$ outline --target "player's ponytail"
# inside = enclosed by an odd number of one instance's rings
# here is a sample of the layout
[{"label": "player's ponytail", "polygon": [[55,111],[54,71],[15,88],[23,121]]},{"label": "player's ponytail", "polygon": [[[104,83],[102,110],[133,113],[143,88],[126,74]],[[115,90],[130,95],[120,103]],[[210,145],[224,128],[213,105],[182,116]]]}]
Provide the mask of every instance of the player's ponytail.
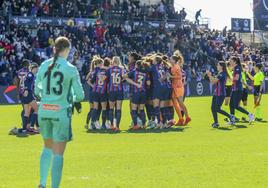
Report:
[{"label": "player's ponytail", "polygon": [[48,67],[48,72],[52,72],[51,71],[54,67],[57,60],[59,56],[59,54],[68,48],[70,48],[71,45],[69,40],[65,37],[58,37],[55,41],[54,52],[53,61]]},{"label": "player's ponytail", "polygon": [[55,53],[53,58],[53,62],[48,66],[48,72],[52,72],[51,71],[54,67],[56,61],[57,61],[59,54],[59,49],[58,51],[56,47],[55,49]]}]

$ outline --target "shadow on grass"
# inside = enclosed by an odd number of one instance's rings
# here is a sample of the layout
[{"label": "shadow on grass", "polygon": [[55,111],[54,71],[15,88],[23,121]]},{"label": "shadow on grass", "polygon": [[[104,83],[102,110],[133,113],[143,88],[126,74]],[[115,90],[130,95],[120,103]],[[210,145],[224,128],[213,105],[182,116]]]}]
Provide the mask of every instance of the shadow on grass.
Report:
[{"label": "shadow on grass", "polygon": [[143,133],[141,134],[150,133],[159,133],[176,132],[183,132],[184,130],[184,128],[171,128],[167,129],[147,129],[131,130],[132,129],[126,130],[117,131],[109,130],[90,130],[86,131],[87,133],[92,134],[111,134],[128,133],[132,133],[130,134],[137,133]]},{"label": "shadow on grass", "polygon": [[30,136],[27,134],[16,134],[18,135],[14,135],[18,138],[26,138]]},{"label": "shadow on grass", "polygon": [[243,125],[232,125],[234,126],[224,127],[219,127],[216,129],[212,129],[215,130],[227,131],[236,130],[233,128],[249,128],[247,126]]},{"label": "shadow on grass", "polygon": [[260,120],[262,121],[254,121],[257,123],[268,123],[268,121],[264,120]]},{"label": "shadow on grass", "polygon": [[217,129],[220,130],[225,131],[229,131],[234,130],[229,127],[220,127],[216,129],[214,129],[212,130],[217,130]]},{"label": "shadow on grass", "polygon": [[249,128],[247,126],[243,125],[234,125],[234,127],[239,128]]},{"label": "shadow on grass", "polygon": [[128,133],[133,133],[131,134],[135,133],[133,134],[138,133],[143,133],[141,134],[148,133],[160,133],[175,132],[183,132],[184,130],[184,128],[169,128],[167,129],[148,129],[132,130],[130,129],[125,132]]},{"label": "shadow on grass", "polygon": [[87,130],[86,132],[90,134],[115,134],[122,133],[122,131],[116,131],[110,130],[106,130],[102,129],[104,130]]}]

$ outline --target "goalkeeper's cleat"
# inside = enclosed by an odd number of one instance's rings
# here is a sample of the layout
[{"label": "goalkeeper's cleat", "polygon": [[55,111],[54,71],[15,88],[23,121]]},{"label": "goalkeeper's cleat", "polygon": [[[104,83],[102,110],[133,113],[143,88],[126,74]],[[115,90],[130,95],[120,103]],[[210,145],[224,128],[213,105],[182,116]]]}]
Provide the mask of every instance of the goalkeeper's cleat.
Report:
[{"label": "goalkeeper's cleat", "polygon": [[44,188],[46,187],[40,184],[38,187],[39,188]]}]

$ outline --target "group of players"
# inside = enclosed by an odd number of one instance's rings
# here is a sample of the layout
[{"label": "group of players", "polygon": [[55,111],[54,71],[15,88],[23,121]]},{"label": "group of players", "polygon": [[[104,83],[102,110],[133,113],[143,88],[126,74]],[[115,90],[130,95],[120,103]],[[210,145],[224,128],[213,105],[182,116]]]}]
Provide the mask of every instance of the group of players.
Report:
[{"label": "group of players", "polygon": [[[134,52],[129,54],[127,66],[122,64],[120,58],[116,56],[111,59],[94,56],[90,65],[90,69],[86,79],[89,86],[89,95],[90,111],[88,112],[85,129],[111,129],[115,131],[119,131],[122,111],[122,105],[124,98],[124,88],[127,82],[130,86],[129,93],[130,102],[129,106],[131,114],[132,120],[130,128],[134,130],[149,128],[168,128],[172,126],[186,126],[191,120],[187,108],[184,103],[184,87],[186,78],[186,74],[183,69],[184,59],[180,52],[177,49],[171,57],[161,54],[149,54],[143,57]],[[260,121],[262,120],[260,113],[260,105],[264,75],[262,71],[262,64],[253,64],[254,68],[250,70],[247,64],[241,64],[239,57],[231,57],[228,62],[219,62],[217,65],[217,75],[212,75],[209,70],[206,73],[211,83],[216,84],[211,107],[214,121],[212,127],[216,128],[219,127],[218,118],[218,112],[228,118],[224,119],[233,125],[239,119],[235,117],[235,109],[247,115],[250,124],[255,120]],[[35,63],[30,64],[26,59],[23,63],[24,67],[18,71],[16,82],[20,100],[23,106],[23,110],[21,114],[22,122],[22,129],[13,128],[10,132],[14,134],[28,132],[35,133],[39,133],[39,127],[37,117],[37,105],[36,98],[34,94],[34,86],[35,76],[38,70],[38,65]],[[252,113],[246,111],[248,93],[253,90],[254,92],[254,101],[256,113],[256,119]],[[221,109],[224,102],[230,107],[230,114]],[[179,119],[176,123],[174,116],[174,108]],[[242,121],[246,121],[246,117],[242,117]],[[100,125],[100,115],[102,120]],[[35,124],[37,128],[34,128]]]},{"label": "group of players", "polygon": [[[170,58],[162,54],[148,54],[145,58],[134,52],[129,54],[128,59],[128,66],[124,66],[121,62],[119,57],[107,58],[103,59],[96,56],[92,59],[90,70],[86,78],[90,88],[89,94],[90,110],[88,114],[85,127],[88,129],[111,129],[116,131],[120,130],[120,125],[122,110],[122,103],[124,99],[124,82],[128,82],[130,89],[130,109],[132,120],[131,129],[135,130],[139,129],[143,129],[147,127],[151,128],[168,128],[174,125],[181,126],[185,126],[192,120],[189,116],[187,108],[184,103],[184,93],[185,73],[182,68],[184,62],[183,57],[179,51],[175,51]],[[179,118],[178,122],[174,122],[174,107]],[[98,123],[101,114],[102,124]],[[146,124],[146,119],[148,119],[148,124]]]},{"label": "group of players", "polygon": [[34,133],[39,133],[38,114],[38,105],[36,100],[36,96],[34,94],[35,77],[37,73],[39,65],[35,63],[30,63],[30,61],[25,59],[22,63],[23,67],[17,72],[17,76],[14,80],[14,84],[17,86],[18,98],[22,105],[23,106],[21,114],[22,126],[22,128],[20,128],[14,127],[14,128],[10,130],[9,134],[20,134],[20,135],[29,133],[36,134]]},{"label": "group of players", "polygon": [[[240,58],[234,56],[227,62],[219,62],[217,65],[217,70],[218,74],[214,77],[209,70],[206,73],[211,83],[215,85],[215,89],[212,101],[212,105],[211,108],[213,116],[214,122],[211,126],[215,128],[219,127],[218,118],[217,114],[219,113],[227,117],[226,122],[229,118],[229,124],[234,125],[239,119],[235,115],[235,110],[236,110],[248,116],[248,122],[251,124],[254,120],[258,121],[262,121],[260,110],[261,110],[261,104],[260,104],[263,91],[263,84],[265,76],[262,70],[263,66],[261,63],[257,63],[251,62],[241,63]],[[255,115],[251,113],[246,110],[247,104],[248,94],[253,91],[254,95],[254,103]],[[230,113],[228,113],[221,108],[225,100],[225,105],[230,107]],[[243,122],[247,122],[247,118],[243,117],[241,119]],[[252,65],[252,68],[248,67]]]}]

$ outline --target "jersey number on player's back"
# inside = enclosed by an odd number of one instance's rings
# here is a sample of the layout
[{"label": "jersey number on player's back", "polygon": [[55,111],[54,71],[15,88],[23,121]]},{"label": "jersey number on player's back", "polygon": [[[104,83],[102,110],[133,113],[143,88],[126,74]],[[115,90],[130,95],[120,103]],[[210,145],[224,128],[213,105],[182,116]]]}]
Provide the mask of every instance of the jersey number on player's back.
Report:
[{"label": "jersey number on player's back", "polygon": [[137,83],[140,85],[142,85],[144,77],[143,75],[138,75]]},{"label": "jersey number on player's back", "polygon": [[98,84],[99,86],[103,86],[104,82],[106,78],[106,76],[102,74],[101,73],[98,77]]},{"label": "jersey number on player's back", "polygon": [[113,78],[113,84],[115,84],[119,85],[121,82],[121,78],[119,73],[113,73],[111,74]]},{"label": "jersey number on player's back", "polygon": [[[57,79],[55,87],[52,87],[53,92],[57,95],[61,95],[62,93],[62,85],[64,78],[64,76],[62,72],[56,71],[53,74],[53,79]],[[51,83],[51,71],[47,71],[45,74],[45,77],[47,77],[47,83],[46,94],[49,95],[50,95],[51,89],[50,87]]]}]

